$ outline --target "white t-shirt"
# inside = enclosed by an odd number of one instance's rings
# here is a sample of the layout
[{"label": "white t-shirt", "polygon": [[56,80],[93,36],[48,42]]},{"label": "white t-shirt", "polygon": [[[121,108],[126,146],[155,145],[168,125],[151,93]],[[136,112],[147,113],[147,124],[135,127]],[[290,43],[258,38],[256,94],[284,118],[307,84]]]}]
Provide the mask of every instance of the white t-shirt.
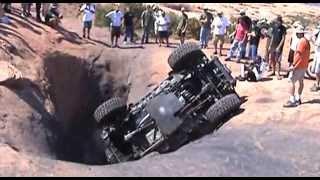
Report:
[{"label": "white t-shirt", "polygon": [[299,39],[296,35],[296,30],[293,30],[292,39],[292,41],[290,45],[290,49],[295,51],[297,48],[297,44],[298,46]]},{"label": "white t-shirt", "polygon": [[213,27],[213,31],[214,35],[224,35],[226,31],[226,29],[230,24],[227,18],[223,16],[222,17],[218,17],[214,18],[213,24],[211,24],[215,27]]},{"label": "white t-shirt", "polygon": [[92,5],[83,4],[81,8],[80,7],[80,11],[83,11],[83,20],[82,18],[83,22],[85,22],[92,21],[94,17],[95,11],[95,7],[96,6]]},{"label": "white t-shirt", "polygon": [[111,18],[111,24],[110,24],[111,26],[120,27],[122,23],[123,13],[120,11],[117,12],[115,9],[114,11],[112,11],[105,15],[105,17],[107,17]]},{"label": "white t-shirt", "polygon": [[155,14],[153,15],[155,20],[154,22],[154,26],[156,32],[158,27],[157,26],[157,21],[161,15],[160,16],[160,11],[159,10],[153,13]]},{"label": "white t-shirt", "polygon": [[170,20],[169,19],[166,15],[166,17],[161,16],[155,21],[157,21],[158,29],[158,31],[168,31],[169,27]]}]

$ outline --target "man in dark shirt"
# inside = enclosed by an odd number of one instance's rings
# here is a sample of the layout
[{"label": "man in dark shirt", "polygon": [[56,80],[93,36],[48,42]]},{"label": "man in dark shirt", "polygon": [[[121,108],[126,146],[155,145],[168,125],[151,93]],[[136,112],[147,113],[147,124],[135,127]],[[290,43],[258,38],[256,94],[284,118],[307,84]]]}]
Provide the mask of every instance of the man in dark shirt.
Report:
[{"label": "man in dark shirt", "polygon": [[207,8],[205,8],[203,14],[201,14],[200,19],[201,28],[200,33],[200,42],[201,48],[207,48],[209,39],[209,37],[211,30],[211,24],[213,20],[213,15],[210,13],[209,12]]},{"label": "man in dark shirt", "polygon": [[129,6],[128,8],[127,6],[126,11],[124,15],[124,19],[125,33],[124,41],[125,43],[127,42],[127,38],[129,38],[131,43],[133,43],[134,27],[133,21],[134,17],[133,13],[131,12]]},{"label": "man in dark shirt", "polygon": [[180,38],[180,43],[183,44],[184,42],[185,37],[187,28],[188,26],[188,17],[186,13],[185,14],[185,9],[183,8],[181,8],[181,11],[182,15],[179,21],[179,23],[177,29],[177,33]]},{"label": "man in dark shirt", "polygon": [[141,44],[148,43],[149,43],[149,34],[151,30],[153,23],[153,13],[150,5],[147,5],[147,7],[145,11],[144,10],[141,16],[141,24],[143,31],[142,39],[141,40]]},{"label": "man in dark shirt", "polygon": [[257,24],[258,20],[257,19],[253,19],[255,20],[252,20],[252,25],[251,32],[249,34],[249,46],[250,44],[249,53],[249,58],[254,61],[256,60],[258,48],[260,40],[261,34],[260,29]]},{"label": "man in dark shirt", "polygon": [[286,33],[286,29],[283,25],[282,17],[280,16],[278,16],[272,25],[270,31],[270,37],[271,37],[268,49],[268,51],[270,58],[270,62],[272,66],[272,73],[268,76],[274,76],[275,74],[276,69],[276,65],[278,65],[277,72],[277,76],[278,80],[282,79],[280,74],[281,64],[281,58],[285,40]]}]

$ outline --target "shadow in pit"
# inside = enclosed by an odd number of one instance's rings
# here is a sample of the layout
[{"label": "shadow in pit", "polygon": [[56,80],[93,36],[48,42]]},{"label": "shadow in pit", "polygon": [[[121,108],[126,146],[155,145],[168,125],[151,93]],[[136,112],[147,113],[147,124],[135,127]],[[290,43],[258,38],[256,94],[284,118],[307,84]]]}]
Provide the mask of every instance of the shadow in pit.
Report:
[{"label": "shadow in pit", "polygon": [[104,42],[99,40],[92,39],[90,40],[94,42],[108,47],[111,48],[111,45],[108,44]]},{"label": "shadow in pit", "polygon": [[[11,90],[13,92],[21,99],[40,114],[41,114],[41,123],[43,123],[44,127],[51,132],[53,132],[58,133],[60,129],[59,125],[56,121],[54,116],[49,113],[45,108],[44,101],[41,100],[45,99],[45,97],[38,85],[26,78],[22,78],[18,80],[10,80],[0,83],[0,85],[4,86]],[[50,149],[54,149],[56,142],[57,138],[55,133],[53,136],[46,134],[47,136],[47,141],[50,148]]]},{"label": "shadow in pit", "polygon": [[[26,42],[25,39],[24,39],[20,36],[14,33],[4,29],[0,29],[0,34],[2,34],[7,37],[12,36],[19,39],[31,52],[35,53],[35,50],[29,45],[30,44]],[[4,38],[2,38],[0,39],[4,40]]]},{"label": "shadow in pit", "polygon": [[314,99],[312,100],[301,103],[304,104],[320,104],[320,99]]},{"label": "shadow in pit", "polygon": [[56,29],[63,37],[62,39],[72,43],[74,44],[81,45],[82,43],[81,38],[76,32],[72,32],[67,30],[61,26],[59,26],[53,29]]}]

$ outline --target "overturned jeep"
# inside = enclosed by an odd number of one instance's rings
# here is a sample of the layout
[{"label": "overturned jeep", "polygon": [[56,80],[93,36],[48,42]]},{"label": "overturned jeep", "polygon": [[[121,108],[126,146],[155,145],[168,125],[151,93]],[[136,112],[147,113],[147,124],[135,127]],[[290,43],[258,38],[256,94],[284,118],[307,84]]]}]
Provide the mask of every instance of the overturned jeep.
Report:
[{"label": "overturned jeep", "polygon": [[127,105],[123,99],[116,97],[110,99],[100,105],[94,112],[94,118],[99,123],[98,133],[102,148],[105,154],[106,161],[111,164],[138,159],[152,152],[166,153],[177,149],[188,142],[201,136],[203,132],[209,132],[215,130],[223,124],[226,117],[235,113],[240,107],[241,101],[234,88],[236,84],[236,80],[231,75],[230,70],[226,67],[215,56],[211,61],[206,57],[197,44],[191,43],[180,45],[169,57],[168,62],[172,70],[164,81],[158,86],[135,104]]}]

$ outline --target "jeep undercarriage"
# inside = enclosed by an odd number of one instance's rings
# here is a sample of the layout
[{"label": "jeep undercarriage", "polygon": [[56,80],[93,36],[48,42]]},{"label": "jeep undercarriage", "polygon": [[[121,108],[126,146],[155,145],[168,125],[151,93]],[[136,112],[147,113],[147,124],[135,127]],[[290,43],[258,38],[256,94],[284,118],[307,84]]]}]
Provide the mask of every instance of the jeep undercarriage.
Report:
[{"label": "jeep undercarriage", "polygon": [[96,110],[94,116],[99,125],[99,129],[100,139],[103,143],[106,159],[108,163],[116,163],[125,161],[138,159],[151,152],[156,151],[162,153],[173,151],[195,138],[199,136],[208,129],[217,129],[223,122],[224,118],[239,109],[241,102],[234,88],[236,84],[235,79],[231,76],[231,72],[215,57],[210,61],[197,45],[192,43],[187,43],[176,49],[170,56],[168,60],[169,64],[172,69],[168,77],[158,86],[135,104],[128,105],[120,98],[115,97],[108,100],[99,106]]}]

